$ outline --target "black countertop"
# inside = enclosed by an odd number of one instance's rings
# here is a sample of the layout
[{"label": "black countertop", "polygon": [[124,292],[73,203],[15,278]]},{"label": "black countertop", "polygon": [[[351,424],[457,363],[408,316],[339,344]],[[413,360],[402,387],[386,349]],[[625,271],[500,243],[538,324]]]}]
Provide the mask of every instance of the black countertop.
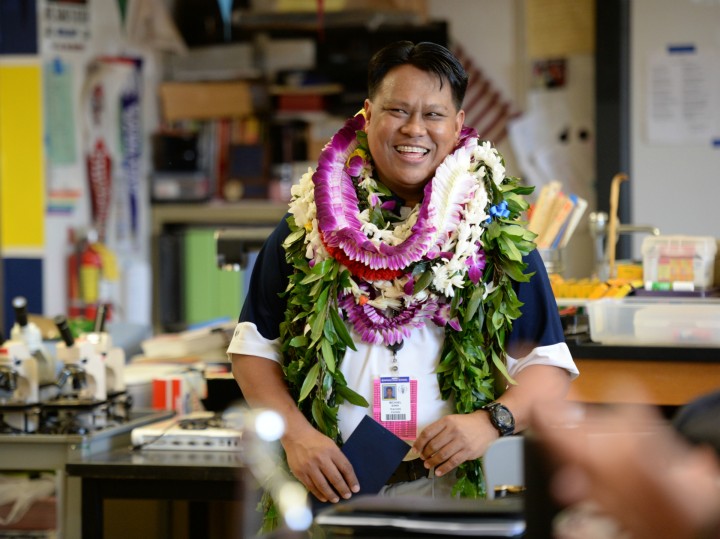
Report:
[{"label": "black countertop", "polygon": [[644,346],[618,345],[605,345],[591,341],[583,342],[568,340],[567,343],[574,359],[635,360],[676,361],[706,362],[711,363],[720,362],[720,347],[704,347]]},{"label": "black countertop", "polygon": [[134,451],[130,449],[123,449],[89,456],[77,461],[65,464],[68,475],[92,478],[113,479],[176,479],[214,481],[223,481],[234,480],[234,475],[243,464],[239,452],[197,451],[171,451],[149,450]]}]

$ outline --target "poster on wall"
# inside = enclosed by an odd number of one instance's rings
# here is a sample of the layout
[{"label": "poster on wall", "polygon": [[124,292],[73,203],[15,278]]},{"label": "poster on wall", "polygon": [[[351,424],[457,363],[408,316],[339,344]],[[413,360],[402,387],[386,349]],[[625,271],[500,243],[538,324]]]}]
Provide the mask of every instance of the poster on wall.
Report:
[{"label": "poster on wall", "polygon": [[52,51],[80,51],[85,50],[90,38],[90,22],[88,0],[44,0],[42,13],[43,31],[43,41]]},{"label": "poster on wall", "polygon": [[138,58],[120,57],[103,57],[88,64],[81,95],[82,143],[91,204],[91,223],[101,241],[109,243],[120,250],[133,251],[138,242],[139,216],[138,204],[141,179],[140,164],[142,146],[141,121],[140,115],[142,62]]},{"label": "poster on wall", "polygon": [[89,0],[42,0],[38,3],[40,18],[40,48],[43,61],[45,148],[48,162],[46,182],[47,190],[47,213],[55,215],[73,215],[84,193],[81,163],[79,158],[77,114],[78,106],[78,87],[85,63],[91,36],[91,24]]},{"label": "poster on wall", "polygon": [[687,144],[706,144],[718,137],[720,125],[720,74],[719,53],[699,53],[693,45],[668,46],[666,51],[652,55],[647,61],[645,122],[647,141],[652,144],[682,145]]},{"label": "poster on wall", "polygon": [[59,56],[49,61],[44,63],[44,71],[43,76],[44,86],[45,130],[47,157],[51,166],[62,165],[70,165],[76,163],[75,110],[73,95],[73,65],[64,61]]}]

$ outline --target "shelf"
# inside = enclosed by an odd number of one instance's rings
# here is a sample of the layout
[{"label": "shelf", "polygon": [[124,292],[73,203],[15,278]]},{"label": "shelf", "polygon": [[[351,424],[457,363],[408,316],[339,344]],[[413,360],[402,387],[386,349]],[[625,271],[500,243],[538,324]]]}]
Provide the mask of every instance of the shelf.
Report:
[{"label": "shelf", "polygon": [[216,225],[220,226],[247,225],[274,225],[280,222],[288,210],[288,205],[284,203],[278,203],[266,200],[253,200],[234,203],[219,202],[175,204],[157,204],[152,206],[151,213],[151,228],[153,236],[158,236],[166,225]]},{"label": "shelf", "polygon": [[313,84],[311,85],[298,86],[286,85],[271,85],[269,89],[270,95],[276,96],[285,95],[331,95],[341,93],[343,89],[343,86],[339,84]]},{"label": "shelf", "polygon": [[[244,15],[241,26],[244,32],[270,31],[272,32],[283,31],[310,32],[315,33],[324,28],[364,27],[371,29],[382,25],[393,26],[408,26],[426,24],[427,16],[420,9],[346,9],[342,11],[326,11],[321,22],[316,11],[249,12]],[[388,3],[384,2],[385,8]]]}]

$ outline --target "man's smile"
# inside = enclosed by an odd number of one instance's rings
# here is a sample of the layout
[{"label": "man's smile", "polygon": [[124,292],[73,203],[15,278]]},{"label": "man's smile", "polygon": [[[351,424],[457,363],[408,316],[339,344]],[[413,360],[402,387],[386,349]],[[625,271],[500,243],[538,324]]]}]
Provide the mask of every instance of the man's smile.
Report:
[{"label": "man's smile", "polygon": [[430,150],[422,147],[406,145],[399,145],[395,146],[395,150],[399,153],[405,155],[413,157],[421,157],[429,153]]}]

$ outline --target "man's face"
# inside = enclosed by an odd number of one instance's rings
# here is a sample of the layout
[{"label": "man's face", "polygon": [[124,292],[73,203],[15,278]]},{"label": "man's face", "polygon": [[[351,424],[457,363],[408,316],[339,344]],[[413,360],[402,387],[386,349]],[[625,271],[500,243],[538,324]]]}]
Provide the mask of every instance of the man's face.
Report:
[{"label": "man's face", "polygon": [[365,128],[378,179],[410,205],[416,203],[421,199],[424,186],[433,177],[437,167],[453,149],[458,139],[464,119],[464,111],[455,108],[449,83],[444,81],[441,88],[440,79],[433,73],[425,72],[409,65],[402,65],[390,70],[383,80],[373,100],[366,100],[364,105],[367,120]]}]

